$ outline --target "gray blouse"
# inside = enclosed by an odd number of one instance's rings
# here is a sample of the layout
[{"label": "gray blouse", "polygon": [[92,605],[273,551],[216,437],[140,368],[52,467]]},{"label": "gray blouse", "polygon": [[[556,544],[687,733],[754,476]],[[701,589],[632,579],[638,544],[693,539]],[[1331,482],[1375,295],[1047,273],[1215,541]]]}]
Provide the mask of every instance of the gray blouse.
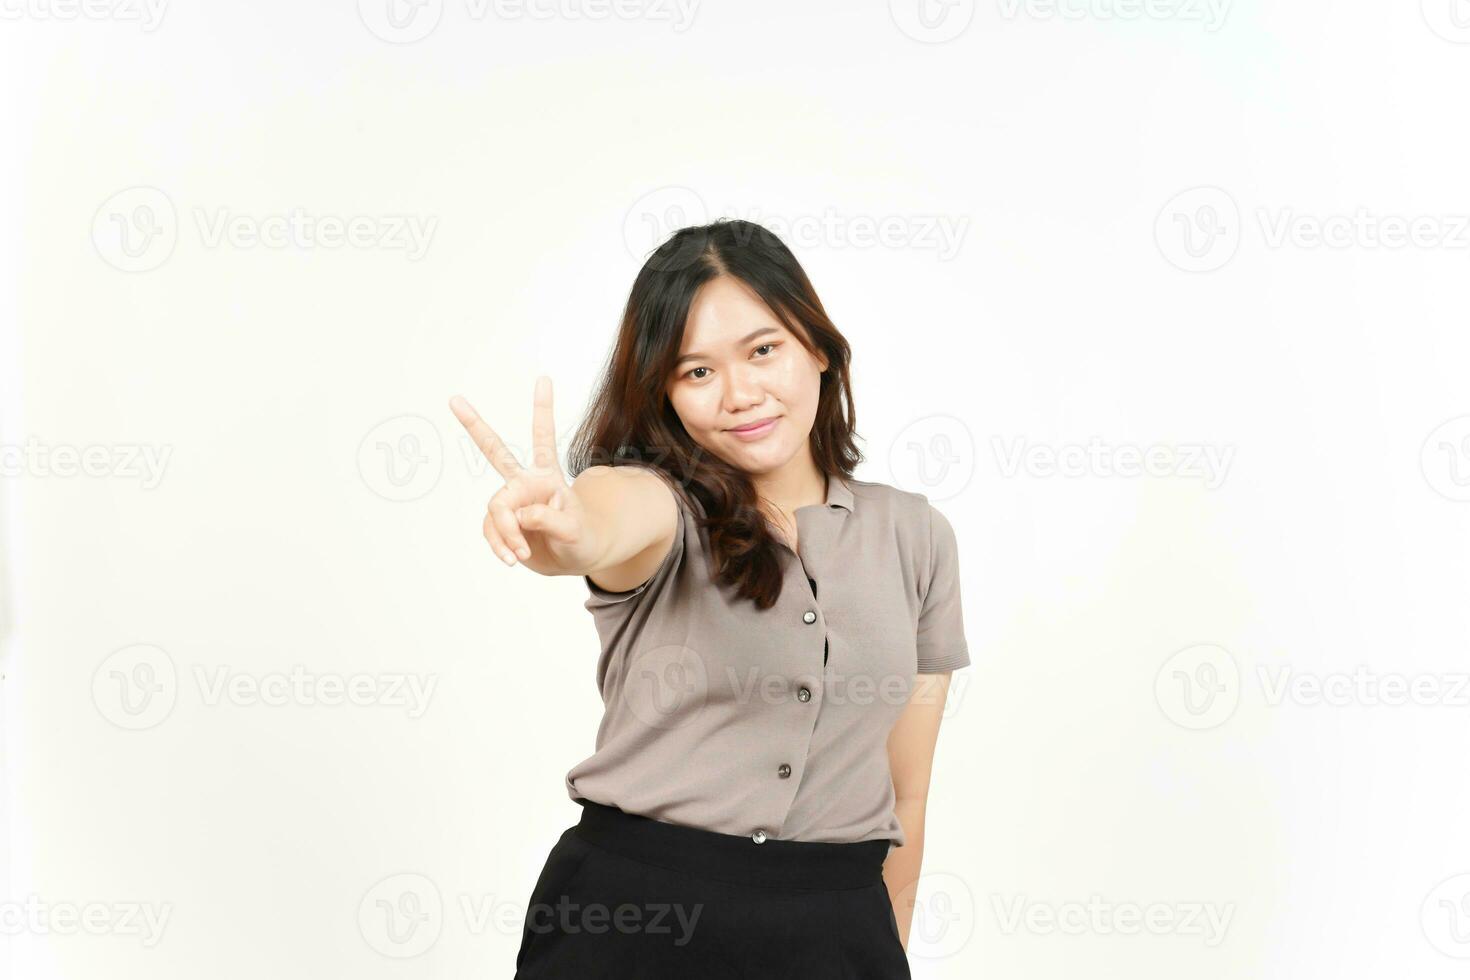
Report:
[{"label": "gray blouse", "polygon": [[957,545],[951,524],[923,495],[882,484],[828,476],[826,502],[797,508],[798,552],[779,546],[785,578],[779,600],[765,612],[711,579],[707,534],[695,524],[704,507],[665,474],[648,466],[675,490],[680,526],[668,555],[650,579],[636,589],[613,594],[583,576],[601,648],[595,676],[605,707],[593,754],[572,768],[564,779],[569,794],[658,820],[748,838],[833,842],[891,839],[893,847],[905,844],[887,757],[887,737],[908,701],[917,674],[951,671],[971,664],[963,630]]}]

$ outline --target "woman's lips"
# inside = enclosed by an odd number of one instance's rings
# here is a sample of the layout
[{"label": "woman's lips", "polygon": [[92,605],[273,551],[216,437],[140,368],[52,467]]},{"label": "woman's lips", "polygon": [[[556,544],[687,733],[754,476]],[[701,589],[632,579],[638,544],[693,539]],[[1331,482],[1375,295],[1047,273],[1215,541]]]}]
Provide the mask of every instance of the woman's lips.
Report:
[{"label": "woman's lips", "polygon": [[752,440],[761,438],[770,432],[779,420],[778,416],[745,428],[730,429],[731,434],[743,440]]}]

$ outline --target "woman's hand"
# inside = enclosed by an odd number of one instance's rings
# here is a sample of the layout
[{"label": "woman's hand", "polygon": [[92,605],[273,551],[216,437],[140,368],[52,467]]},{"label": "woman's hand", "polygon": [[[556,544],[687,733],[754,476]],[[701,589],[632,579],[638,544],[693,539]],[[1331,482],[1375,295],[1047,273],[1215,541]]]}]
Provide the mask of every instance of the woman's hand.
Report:
[{"label": "woman's hand", "polygon": [[543,376],[537,378],[533,402],[532,442],[534,455],[529,467],[521,466],[509,449],[462,396],[455,395],[448,404],[486,458],[506,482],[490,499],[482,531],[494,551],[508,565],[514,565],[517,554],[527,567],[543,574],[567,573],[590,567],[601,554],[601,542],[597,541],[583,504],[566,480],[559,463],[553,420],[551,378]]}]

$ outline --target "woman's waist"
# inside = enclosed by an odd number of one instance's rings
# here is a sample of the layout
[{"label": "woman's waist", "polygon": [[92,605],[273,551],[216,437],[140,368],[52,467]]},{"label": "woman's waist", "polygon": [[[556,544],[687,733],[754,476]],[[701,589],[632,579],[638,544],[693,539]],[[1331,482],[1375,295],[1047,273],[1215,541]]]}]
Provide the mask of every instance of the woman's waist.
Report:
[{"label": "woman's waist", "polygon": [[574,832],[589,844],[643,863],[746,885],[788,888],[835,889],[868,887],[882,880],[882,868],[892,843],[888,838],[838,842],[779,839],[760,827],[750,835],[736,835],[656,819],[586,798],[575,799],[584,808]]}]

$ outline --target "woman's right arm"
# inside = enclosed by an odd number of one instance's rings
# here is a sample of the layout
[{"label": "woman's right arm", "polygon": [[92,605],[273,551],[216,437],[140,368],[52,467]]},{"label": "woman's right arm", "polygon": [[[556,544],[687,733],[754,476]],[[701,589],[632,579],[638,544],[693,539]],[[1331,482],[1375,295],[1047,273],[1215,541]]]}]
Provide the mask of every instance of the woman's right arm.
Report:
[{"label": "woman's right arm", "polygon": [[678,505],[673,491],[666,482],[643,466],[593,466],[583,471],[572,484],[571,490],[582,503],[592,540],[598,543],[597,554],[588,567],[547,573],[587,575],[597,586],[612,592],[628,591],[646,582],[660,566],[673,544],[678,527]]},{"label": "woman's right arm", "polygon": [[595,585],[613,592],[632,590],[653,576],[671,549],[678,529],[678,506],[672,487],[645,465],[591,466],[568,486],[556,451],[550,378],[538,377],[533,400],[532,455],[529,466],[523,465],[467,401],[455,395],[449,406],[488,461],[506,482],[490,499],[482,524],[483,535],[496,554],[509,566],[519,562],[542,575],[587,575]]}]

